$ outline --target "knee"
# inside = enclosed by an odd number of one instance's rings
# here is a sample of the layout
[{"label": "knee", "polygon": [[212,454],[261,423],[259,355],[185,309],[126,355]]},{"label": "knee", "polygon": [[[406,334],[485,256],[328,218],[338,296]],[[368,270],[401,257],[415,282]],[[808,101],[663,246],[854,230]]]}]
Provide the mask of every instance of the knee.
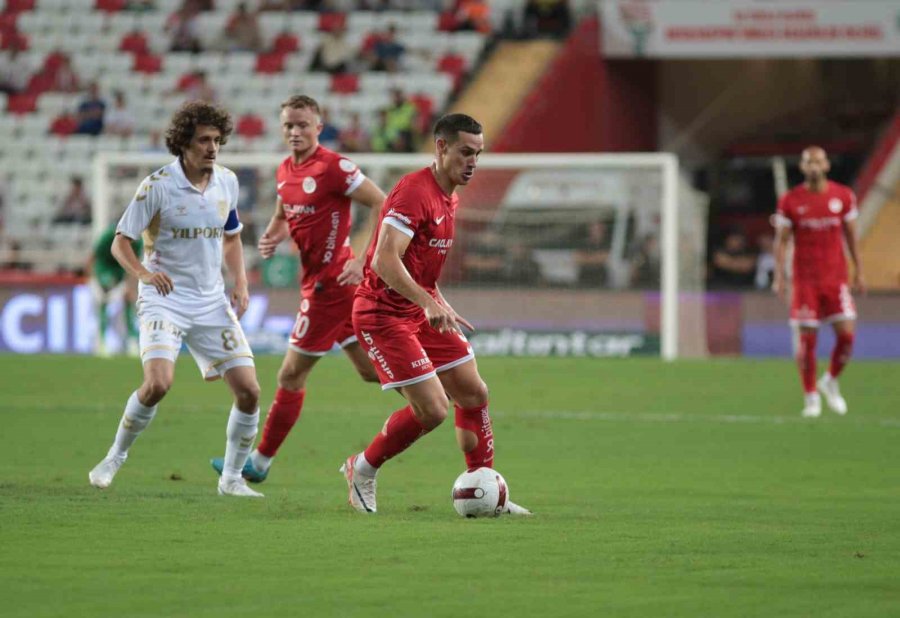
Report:
[{"label": "knee", "polygon": [[379,379],[377,373],[371,365],[364,368],[357,368],[358,373],[364,382],[371,383],[375,383],[379,382]]},{"label": "knee", "polygon": [[463,393],[458,395],[455,399],[456,404],[464,408],[472,408],[487,405],[489,398],[488,388],[484,381],[478,380],[477,384]]},{"label": "knee", "polygon": [[260,388],[257,380],[242,385],[235,392],[235,402],[239,410],[249,413],[251,413],[257,409],[260,395]]},{"label": "knee", "polygon": [[441,393],[425,400],[412,403],[412,407],[415,414],[420,423],[428,430],[434,429],[442,423],[447,418],[449,402],[445,394]]},{"label": "knee", "polygon": [[162,400],[170,389],[172,384],[171,378],[155,376],[146,379],[139,394],[139,398],[142,404],[147,406],[151,406],[155,405]]},{"label": "knee", "polygon": [[298,391],[304,388],[307,376],[309,372],[298,368],[292,365],[282,365],[277,375],[278,385],[282,388],[293,391]]}]

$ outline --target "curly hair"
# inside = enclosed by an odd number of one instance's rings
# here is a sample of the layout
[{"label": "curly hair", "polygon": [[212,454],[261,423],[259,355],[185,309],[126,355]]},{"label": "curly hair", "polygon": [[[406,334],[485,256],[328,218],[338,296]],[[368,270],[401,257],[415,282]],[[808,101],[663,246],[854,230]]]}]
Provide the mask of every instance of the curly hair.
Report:
[{"label": "curly hair", "polygon": [[213,126],[219,130],[221,135],[220,145],[225,145],[233,129],[233,123],[230,114],[222,108],[202,101],[192,101],[184,104],[174,113],[165,135],[165,143],[170,153],[180,157],[190,143],[198,126],[203,125]]}]

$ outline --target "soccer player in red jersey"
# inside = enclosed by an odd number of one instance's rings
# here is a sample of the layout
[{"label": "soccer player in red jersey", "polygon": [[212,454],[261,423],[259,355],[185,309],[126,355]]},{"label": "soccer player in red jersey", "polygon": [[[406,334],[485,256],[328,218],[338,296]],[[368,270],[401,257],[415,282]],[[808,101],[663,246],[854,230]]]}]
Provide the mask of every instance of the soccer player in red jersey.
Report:
[{"label": "soccer player in red jersey", "polygon": [[[853,288],[860,293],[865,293],[865,288],[856,237],[856,219],[858,215],[855,195],[849,187],[827,180],[830,164],[826,153],[821,147],[811,146],[802,151],[800,167],[806,181],[784,195],[779,202],[776,217],[776,265],[773,284],[774,291],[783,297],[786,293],[784,265],[787,245],[790,238],[794,238],[793,269],[793,287],[791,298],[790,321],[794,330],[795,350],[805,395],[803,417],[819,417],[821,412],[820,390],[833,411],[842,415],[847,413],[847,405],[839,390],[837,378],[850,359],[855,331],[856,308],[848,284],[848,273],[844,250],[844,240],[854,265]],[[823,322],[832,324],[836,338],[828,370],[816,383],[816,347],[818,326]]]},{"label": "soccer player in red jersey", "polygon": [[[358,259],[350,247],[351,199],[372,209],[368,232],[359,236],[365,241],[369,239],[385,198],[383,192],[351,161],[319,144],[318,137],[323,127],[319,104],[309,96],[297,95],[283,102],[280,117],[283,136],[291,151],[276,172],[277,198],[275,212],[259,242],[258,248],[262,258],[270,258],[280,242],[290,236],[299,248],[302,265],[301,300],[298,314],[289,339],[289,346],[278,374],[278,386],[258,445],[248,458],[241,474],[251,482],[264,482],[277,451],[300,416],[307,378],[315,365],[337,343],[345,352],[356,370],[365,381],[378,382],[377,375],[353,332],[351,314],[355,290],[362,279],[365,246],[357,247]],[[220,472],[221,459],[213,459],[213,467]]]},{"label": "soccer player in red jersey", "polygon": [[[455,188],[470,183],[484,144],[481,124],[465,114],[452,114],[442,117],[434,127],[435,161],[431,166],[404,176],[390,193],[381,210],[377,241],[369,245],[364,280],[357,291],[353,309],[353,327],[377,372],[383,390],[397,389],[410,404],[394,412],[364,452],[348,457],[341,469],[348,484],[350,505],[364,513],[376,513],[376,473],[379,468],[443,422],[448,414],[449,399],[454,402],[457,442],[464,453],[468,470],[493,466],[494,440],[488,408],[488,389],[478,373],[473,351],[459,326],[473,327],[452,309],[436,284],[453,241],[458,200]],[[510,502],[507,512],[526,515],[531,512]]]}]

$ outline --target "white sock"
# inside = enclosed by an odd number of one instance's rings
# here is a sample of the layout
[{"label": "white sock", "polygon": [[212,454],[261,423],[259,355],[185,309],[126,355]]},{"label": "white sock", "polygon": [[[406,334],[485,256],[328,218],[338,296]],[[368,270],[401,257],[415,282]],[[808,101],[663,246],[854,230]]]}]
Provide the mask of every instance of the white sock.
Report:
[{"label": "white sock", "polygon": [[354,471],[363,476],[373,477],[378,473],[378,469],[372,466],[366,459],[362,451],[356,458],[354,465]]},{"label": "white sock", "polygon": [[128,451],[138,436],[149,424],[157,413],[158,406],[147,407],[141,404],[135,390],[128,399],[117,431],[114,442],[106,457],[116,457],[124,460],[127,456]]},{"label": "white sock", "polygon": [[250,456],[251,461],[255,469],[261,472],[266,472],[271,465],[273,458],[261,454],[258,450],[254,449]]},{"label": "white sock", "polygon": [[222,478],[240,478],[243,466],[249,454],[257,433],[259,414],[258,408],[253,414],[247,414],[240,411],[236,406],[232,406],[227,424],[226,437],[226,445]]}]

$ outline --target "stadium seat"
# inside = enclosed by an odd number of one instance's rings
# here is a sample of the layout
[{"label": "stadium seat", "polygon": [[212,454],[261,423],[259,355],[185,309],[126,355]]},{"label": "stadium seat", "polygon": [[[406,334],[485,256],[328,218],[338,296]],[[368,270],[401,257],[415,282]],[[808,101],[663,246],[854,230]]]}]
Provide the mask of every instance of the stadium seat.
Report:
[{"label": "stadium seat", "polygon": [[147,73],[157,73],[161,71],[163,67],[163,62],[161,57],[153,54],[140,54],[134,56],[134,61],[133,70],[138,72]]},{"label": "stadium seat", "polygon": [[256,73],[273,74],[280,73],[284,70],[285,60],[285,54],[278,52],[270,52],[258,55],[255,68]]},{"label": "stadium seat", "polygon": [[7,104],[7,111],[12,114],[29,114],[36,111],[36,106],[38,95],[31,93],[26,93],[24,94],[16,94],[9,97]]},{"label": "stadium seat", "polygon": [[348,73],[343,74],[337,74],[332,77],[330,90],[334,93],[339,94],[351,94],[357,92],[359,89],[359,78],[356,74]]}]

